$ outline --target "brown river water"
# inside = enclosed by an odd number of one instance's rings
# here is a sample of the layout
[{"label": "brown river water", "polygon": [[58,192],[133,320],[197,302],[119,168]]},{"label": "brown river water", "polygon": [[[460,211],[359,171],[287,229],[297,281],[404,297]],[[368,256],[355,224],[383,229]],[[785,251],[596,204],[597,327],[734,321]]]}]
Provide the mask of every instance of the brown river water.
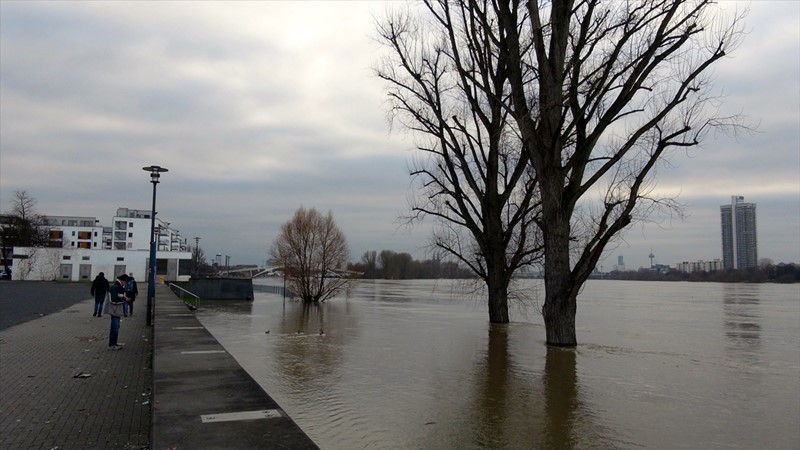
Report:
[{"label": "brown river water", "polygon": [[[547,347],[540,307],[542,289],[540,280],[521,280],[514,289],[521,294],[512,309],[512,324],[489,325],[487,307],[480,293],[462,281],[361,281],[345,296],[317,305],[307,305],[257,290],[254,302],[204,302],[198,315],[203,324],[322,449],[606,449],[625,448],[686,449],[800,449],[800,285],[589,281],[578,300],[578,348],[567,350]],[[254,283],[279,285],[281,280],[271,279]]]}]

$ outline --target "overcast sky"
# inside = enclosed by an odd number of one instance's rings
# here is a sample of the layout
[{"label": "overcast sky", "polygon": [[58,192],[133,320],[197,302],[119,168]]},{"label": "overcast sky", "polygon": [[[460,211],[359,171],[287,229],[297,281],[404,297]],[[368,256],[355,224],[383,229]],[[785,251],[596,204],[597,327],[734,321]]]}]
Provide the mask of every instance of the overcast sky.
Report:
[{"label": "overcast sky", "polygon": [[[24,190],[37,199],[40,214],[94,216],[107,226],[118,207],[150,210],[152,187],[143,166],[159,165],[169,169],[158,186],[158,213],[192,243],[197,235],[206,255],[230,255],[232,264],[263,263],[279,228],[300,205],[331,212],[349,239],[353,261],[369,250],[408,252],[422,260],[430,228],[425,223],[408,230],[397,218],[407,212],[413,139],[387,123],[384,86],[372,73],[381,48],[373,41],[374,15],[380,15],[385,5],[378,2],[42,2],[2,1],[0,5],[0,211],[9,211],[14,190]],[[719,207],[738,194],[757,204],[759,257],[800,263],[800,1],[753,1],[746,25],[749,34],[739,49],[715,68],[716,85],[726,95],[723,112],[744,112],[759,132],[738,137],[712,136],[700,147],[674,157],[660,170],[656,192],[675,194],[686,207],[687,219],[632,227],[601,264],[609,271],[622,254],[629,269],[648,265],[651,249],[658,264],[721,258]]]}]

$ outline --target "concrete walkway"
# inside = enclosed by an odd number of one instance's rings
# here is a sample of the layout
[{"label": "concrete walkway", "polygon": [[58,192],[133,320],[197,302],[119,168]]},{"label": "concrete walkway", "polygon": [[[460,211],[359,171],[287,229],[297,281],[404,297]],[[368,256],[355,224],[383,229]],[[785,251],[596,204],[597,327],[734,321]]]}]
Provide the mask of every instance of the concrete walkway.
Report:
[{"label": "concrete walkway", "polygon": [[145,322],[146,294],[137,298],[135,315],[122,319],[119,341],[127,345],[120,351],[108,351],[109,316],[92,317],[93,299],[88,299],[62,310],[0,331],[0,449],[193,449],[314,449],[318,448],[275,402],[241,367],[165,285],[157,285],[154,326],[149,328]]},{"label": "concrete walkway", "polygon": [[122,319],[119,341],[126,344],[122,351],[108,351],[110,316],[92,317],[94,300],[88,299],[60,311],[0,331],[0,449],[134,449],[149,448],[152,375],[151,370],[152,328],[145,326],[145,299],[139,297],[134,315]]},{"label": "concrete walkway", "polygon": [[164,286],[160,284],[155,307],[155,347],[153,376],[155,405],[153,432],[153,449],[159,449],[319,449],[314,443],[202,325],[188,308]]}]

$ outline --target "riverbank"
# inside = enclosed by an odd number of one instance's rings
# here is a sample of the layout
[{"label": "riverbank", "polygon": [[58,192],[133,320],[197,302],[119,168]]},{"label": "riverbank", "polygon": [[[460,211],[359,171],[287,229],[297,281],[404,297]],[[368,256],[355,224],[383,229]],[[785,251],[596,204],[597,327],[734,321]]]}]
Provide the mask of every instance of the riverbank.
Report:
[{"label": "riverbank", "polygon": [[[133,316],[122,319],[119,341],[126,344],[121,351],[108,351],[109,319],[92,317],[93,299],[89,298],[87,285],[76,283],[18,282],[2,283],[2,314],[9,310],[28,311],[49,311],[41,316],[0,330],[0,448],[29,449],[161,449],[165,448],[224,449],[318,448],[202,326],[165,285],[157,285],[154,326],[149,328],[145,322],[146,299],[139,297]],[[73,300],[85,289],[84,300]],[[53,307],[50,298],[59,298]],[[20,313],[15,320],[29,315]]]}]

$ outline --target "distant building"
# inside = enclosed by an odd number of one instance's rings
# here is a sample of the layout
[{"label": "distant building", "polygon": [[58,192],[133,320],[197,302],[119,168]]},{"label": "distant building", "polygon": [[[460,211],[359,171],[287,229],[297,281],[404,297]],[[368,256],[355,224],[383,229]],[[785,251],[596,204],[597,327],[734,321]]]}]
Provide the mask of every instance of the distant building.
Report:
[{"label": "distant building", "polygon": [[722,261],[718,259],[711,261],[697,260],[699,261],[686,262],[678,263],[676,266],[677,270],[684,273],[703,272],[713,272],[718,270],[722,270],[723,266]]},{"label": "distant building", "polygon": [[[3,261],[12,267],[14,279],[27,280],[90,281],[101,271],[110,279],[123,273],[133,273],[138,280],[147,281],[149,271],[151,211],[118,208],[110,226],[101,226],[97,218],[80,216],[44,216],[50,240],[45,247],[14,247],[10,261]],[[185,281],[189,279],[192,255],[185,238],[180,238],[180,231],[170,228],[169,223],[156,218],[156,275],[171,280]],[[0,225],[4,228],[10,226],[9,220],[0,220]]]},{"label": "distant building", "polygon": [[614,270],[619,271],[625,271],[625,267],[624,258],[621,254],[618,257],[617,265],[614,266]]},{"label": "distant building", "polygon": [[724,270],[753,268],[757,266],[757,239],[756,216],[756,203],[744,203],[744,196],[731,196],[731,205],[720,205],[721,220],[722,258]]}]

